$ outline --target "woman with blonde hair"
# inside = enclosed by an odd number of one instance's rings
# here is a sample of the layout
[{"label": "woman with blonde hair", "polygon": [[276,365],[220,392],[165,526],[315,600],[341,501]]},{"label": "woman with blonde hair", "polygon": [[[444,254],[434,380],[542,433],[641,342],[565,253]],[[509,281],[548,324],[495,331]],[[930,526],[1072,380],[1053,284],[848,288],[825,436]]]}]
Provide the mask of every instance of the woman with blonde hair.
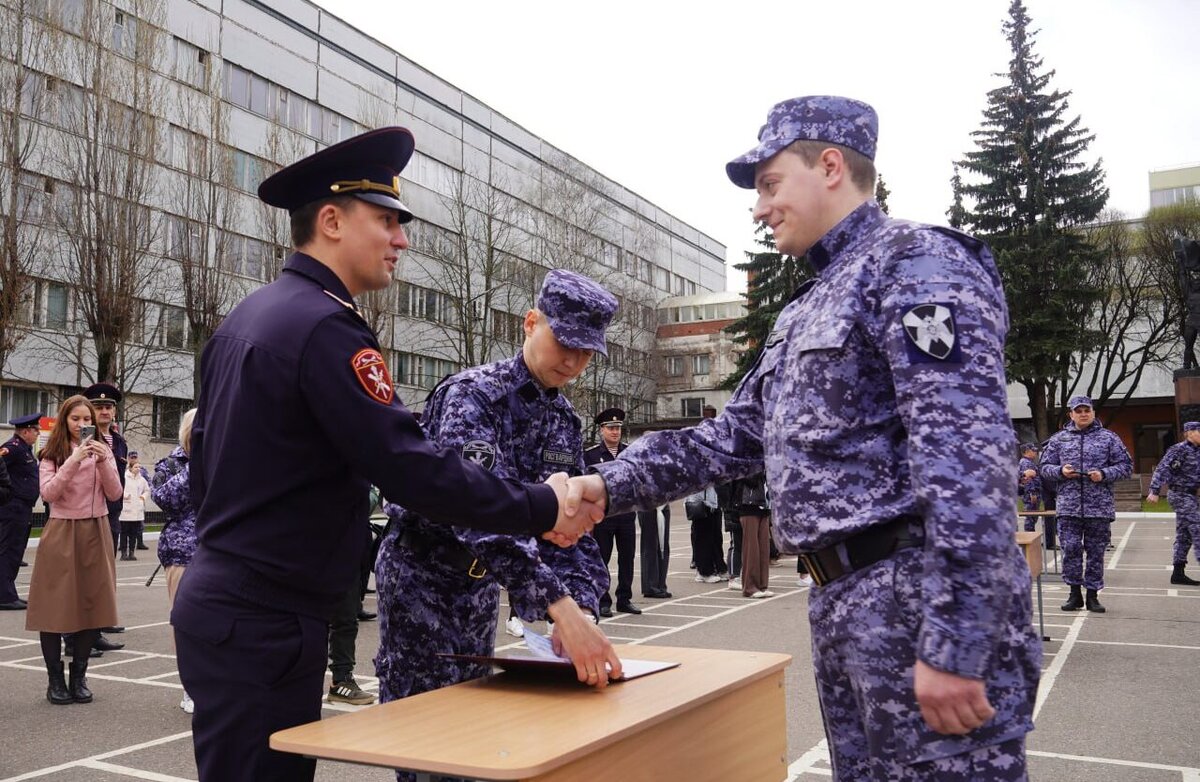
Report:
[{"label": "woman with blonde hair", "polygon": [[[156,464],[152,482],[152,496],[155,502],[166,514],[167,520],[160,534],[157,550],[158,558],[165,572],[169,608],[173,606],[176,591],[183,574],[195,553],[197,544],[195,521],[196,514],[190,498],[189,481],[189,463],[191,447],[191,428],[196,411],[194,407],[184,414],[179,431],[179,444],[171,453]],[[194,712],[194,703],[185,689],[179,708],[190,714]]]},{"label": "woman with blonde hair", "polygon": [[[49,440],[39,456],[40,491],[51,512],[38,544],[30,585],[26,630],[38,631],[49,678],[47,698],[52,704],[89,703],[93,699],[85,679],[90,651],[102,627],[117,625],[114,551],[105,502],[122,498],[120,477],[110,448],[96,435],[94,406],[84,397],[77,394],[65,400],[60,407]],[[69,686],[63,677],[62,635],[74,632]]]}]

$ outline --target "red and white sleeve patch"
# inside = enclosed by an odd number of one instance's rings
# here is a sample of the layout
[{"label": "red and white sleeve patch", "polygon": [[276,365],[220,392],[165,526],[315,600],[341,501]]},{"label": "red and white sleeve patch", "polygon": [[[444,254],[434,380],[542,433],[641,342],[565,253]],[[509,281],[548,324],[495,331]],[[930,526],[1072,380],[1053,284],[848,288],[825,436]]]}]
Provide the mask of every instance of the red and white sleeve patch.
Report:
[{"label": "red and white sleeve patch", "polygon": [[372,399],[383,404],[390,404],[394,395],[394,390],[391,378],[385,362],[378,350],[368,348],[358,351],[351,360],[352,369],[363,388]]}]

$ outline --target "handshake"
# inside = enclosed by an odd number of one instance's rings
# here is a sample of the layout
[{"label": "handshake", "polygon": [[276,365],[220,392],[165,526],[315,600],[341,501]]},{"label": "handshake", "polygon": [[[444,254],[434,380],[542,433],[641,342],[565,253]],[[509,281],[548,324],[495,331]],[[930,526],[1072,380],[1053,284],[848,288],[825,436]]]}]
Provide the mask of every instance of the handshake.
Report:
[{"label": "handshake", "polygon": [[553,488],[558,499],[558,516],[554,529],[541,535],[544,539],[561,547],[568,547],[575,544],[582,535],[588,532],[606,516],[607,490],[604,481],[598,474],[570,477],[563,471],[550,476],[545,482]]}]

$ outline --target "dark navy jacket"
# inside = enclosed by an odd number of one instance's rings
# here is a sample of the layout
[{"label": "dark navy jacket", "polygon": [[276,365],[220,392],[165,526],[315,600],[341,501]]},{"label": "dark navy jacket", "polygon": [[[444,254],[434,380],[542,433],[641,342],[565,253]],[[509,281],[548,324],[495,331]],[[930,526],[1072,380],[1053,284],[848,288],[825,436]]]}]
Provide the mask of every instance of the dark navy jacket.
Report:
[{"label": "dark navy jacket", "polygon": [[200,550],[190,569],[208,569],[212,584],[218,575],[231,577],[233,594],[269,607],[321,615],[356,580],[364,543],[369,485],[377,485],[386,496],[429,519],[499,532],[538,535],[554,527],[558,503],[551,487],[501,479],[428,442],[414,416],[396,399],[374,334],[355,308],[344,285],[329,268],[306,254],[292,254],[279,278],[249,295],[226,318],[204,350],[201,364],[202,390],[192,431],[191,488]]},{"label": "dark navy jacket", "polygon": [[[611,452],[603,441],[585,450],[583,454],[585,465],[589,467],[597,464],[615,460]],[[636,519],[636,512],[631,511],[625,513],[609,514],[602,523],[607,523],[612,528],[622,524],[632,525]],[[621,441],[618,445],[618,455],[629,446]]]},{"label": "dark navy jacket", "polygon": [[22,516],[27,514],[40,495],[38,465],[31,447],[15,435],[0,448],[4,452],[2,458],[11,482],[11,496],[8,503],[14,507],[8,509]]}]

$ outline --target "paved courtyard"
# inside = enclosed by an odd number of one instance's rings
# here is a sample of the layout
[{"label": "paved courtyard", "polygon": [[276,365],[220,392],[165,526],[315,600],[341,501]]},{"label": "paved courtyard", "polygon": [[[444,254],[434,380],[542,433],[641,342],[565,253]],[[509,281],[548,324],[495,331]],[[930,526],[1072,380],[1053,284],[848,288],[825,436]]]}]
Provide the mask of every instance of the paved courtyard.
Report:
[{"label": "paved courtyard", "polygon": [[[1200,587],[1172,587],[1169,582],[1173,517],[1137,514],[1119,517],[1113,529],[1114,549],[1108,553],[1103,615],[1058,611],[1067,591],[1053,572],[1043,577],[1048,641],[1034,732],[1029,739],[1031,778],[1061,782],[1200,782]],[[181,692],[166,617],[165,583],[160,575],[149,589],[144,584],[156,563],[152,552],[142,552],[138,562],[118,562],[118,605],[128,631],[118,637],[127,647],[92,662],[88,678],[97,697],[91,705],[51,706],[44,698],[46,680],[36,634],[24,631],[24,612],[0,612],[0,782],[23,780],[110,782],[136,779],[169,782],[197,779],[190,742],[190,718],[178,708]],[[643,600],[635,577],[635,600],[646,611],[640,617],[620,614],[601,623],[611,639],[620,643],[787,652],[795,657],[786,674],[789,780],[809,782],[831,776],[812,681],[806,620],[807,589],[797,588],[793,558],[770,570],[775,598],[750,601],[720,585],[696,583],[688,567],[689,537],[680,506],[672,516],[671,600]],[[358,681],[367,689],[376,689],[370,661],[378,641],[376,623],[362,623],[358,648]],[[387,770],[320,762],[318,780],[392,780]],[[521,646],[500,628],[497,642],[501,649]],[[326,705],[325,718],[362,707]],[[21,572],[19,592],[27,592],[29,567]],[[1191,563],[1190,574],[1200,577],[1200,568]]]}]

